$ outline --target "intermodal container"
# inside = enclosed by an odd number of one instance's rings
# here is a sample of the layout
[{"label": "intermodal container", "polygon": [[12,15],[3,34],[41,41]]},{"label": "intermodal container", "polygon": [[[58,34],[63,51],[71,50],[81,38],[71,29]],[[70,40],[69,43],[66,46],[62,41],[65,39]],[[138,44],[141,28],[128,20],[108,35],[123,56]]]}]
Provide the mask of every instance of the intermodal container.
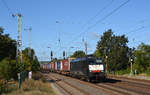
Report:
[{"label": "intermodal container", "polygon": [[50,65],[50,70],[52,70],[52,62],[50,63],[51,67]]},{"label": "intermodal container", "polygon": [[46,69],[49,70],[50,68],[50,64],[46,64]]},{"label": "intermodal container", "polygon": [[64,71],[70,71],[70,64],[69,59],[66,59],[61,61],[62,63],[62,65],[61,70]]},{"label": "intermodal container", "polygon": [[51,65],[51,70],[54,70],[54,62],[52,62]]},{"label": "intermodal container", "polygon": [[61,66],[61,62],[59,61],[56,62],[57,66],[56,70],[60,70]]},{"label": "intermodal container", "polygon": [[54,62],[54,69],[56,72],[57,68],[57,62]]},{"label": "intermodal container", "polygon": [[43,71],[44,70],[46,69],[46,65],[44,63],[42,66]]}]

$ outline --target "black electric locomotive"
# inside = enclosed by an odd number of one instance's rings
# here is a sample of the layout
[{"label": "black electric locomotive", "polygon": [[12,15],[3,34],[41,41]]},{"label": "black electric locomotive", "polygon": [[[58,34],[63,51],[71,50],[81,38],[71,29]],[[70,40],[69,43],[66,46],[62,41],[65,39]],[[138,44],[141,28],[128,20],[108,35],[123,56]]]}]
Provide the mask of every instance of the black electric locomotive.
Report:
[{"label": "black electric locomotive", "polygon": [[79,78],[83,78],[89,81],[94,80],[104,80],[106,77],[105,66],[104,62],[101,58],[89,57],[82,57],[84,58],[79,58],[75,59],[70,62],[70,73],[71,75]]}]

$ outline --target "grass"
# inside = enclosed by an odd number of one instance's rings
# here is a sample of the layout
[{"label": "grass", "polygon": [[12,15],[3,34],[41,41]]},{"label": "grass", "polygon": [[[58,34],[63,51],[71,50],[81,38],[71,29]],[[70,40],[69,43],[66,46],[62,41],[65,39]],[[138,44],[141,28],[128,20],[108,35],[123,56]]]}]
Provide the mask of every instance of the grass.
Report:
[{"label": "grass", "polygon": [[124,70],[121,70],[116,72],[117,75],[123,75],[130,74],[130,70],[128,69]]},{"label": "grass", "polygon": [[56,95],[56,94],[52,88],[51,87],[49,83],[44,83],[43,81],[39,80],[25,80],[22,84],[21,90],[17,89],[17,90],[10,92],[12,93],[7,93],[1,95]]}]

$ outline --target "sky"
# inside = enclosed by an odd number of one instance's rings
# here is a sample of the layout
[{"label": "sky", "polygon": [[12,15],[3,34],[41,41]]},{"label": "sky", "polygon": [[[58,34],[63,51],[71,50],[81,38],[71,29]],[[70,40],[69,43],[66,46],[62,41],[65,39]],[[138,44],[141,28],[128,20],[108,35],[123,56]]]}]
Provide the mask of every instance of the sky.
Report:
[{"label": "sky", "polygon": [[[30,35],[31,37],[31,46],[35,51],[37,56],[40,61],[45,60],[50,60],[50,51],[54,52],[53,57],[62,58],[62,52],[65,51],[67,52],[67,56],[71,54],[77,50],[85,50],[83,39],[88,42],[88,54],[92,53],[96,50],[96,46],[97,42],[102,34],[109,29],[112,29],[115,35],[121,35],[125,34],[129,40],[128,45],[130,47],[138,47],[142,41],[146,44],[150,44],[150,31],[149,33],[150,27],[150,0],[0,0],[0,27],[4,27],[4,33],[9,33],[11,38],[16,39],[17,37],[17,17],[12,17],[12,14],[20,13],[22,14],[21,21],[22,40],[23,46],[22,44],[23,49],[28,47],[29,39],[29,32],[24,29],[32,27],[32,31]],[[125,2],[127,2],[125,5],[119,8],[117,8]],[[118,9],[115,11],[113,10]]]}]

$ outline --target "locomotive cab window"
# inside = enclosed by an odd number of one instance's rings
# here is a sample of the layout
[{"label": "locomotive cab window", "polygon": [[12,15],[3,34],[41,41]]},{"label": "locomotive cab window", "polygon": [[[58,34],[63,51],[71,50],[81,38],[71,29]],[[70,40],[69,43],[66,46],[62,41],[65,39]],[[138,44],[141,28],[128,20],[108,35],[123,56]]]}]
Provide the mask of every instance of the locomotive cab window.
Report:
[{"label": "locomotive cab window", "polygon": [[98,59],[97,58],[96,63],[101,64],[99,63],[103,63],[102,60]]},{"label": "locomotive cab window", "polygon": [[91,64],[95,64],[97,63],[93,60],[91,60],[87,63]]}]

